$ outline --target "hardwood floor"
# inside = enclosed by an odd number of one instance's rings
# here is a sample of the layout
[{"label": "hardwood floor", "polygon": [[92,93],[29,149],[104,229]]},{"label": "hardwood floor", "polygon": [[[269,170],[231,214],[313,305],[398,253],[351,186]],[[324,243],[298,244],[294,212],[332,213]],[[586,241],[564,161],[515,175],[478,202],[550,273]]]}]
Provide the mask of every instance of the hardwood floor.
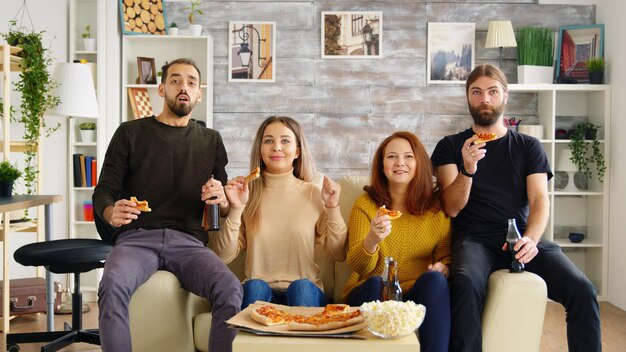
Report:
[{"label": "hardwood floor", "polygon": [[[602,323],[603,345],[603,352],[614,352],[623,351],[626,344],[626,312],[607,302],[600,302]],[[541,343],[541,352],[556,352],[567,351],[567,346],[565,322],[565,312],[561,305],[550,301],[547,306]],[[45,330],[45,314],[34,314],[15,317],[11,322],[11,332],[41,331]],[[90,303],[91,311],[83,315],[83,328],[97,328],[97,306]],[[91,352],[102,351],[99,347],[86,344],[75,344],[62,351]],[[57,315],[55,319],[55,328],[59,330],[63,328],[63,322],[71,322],[71,315]],[[37,352],[42,344],[21,344],[21,352]],[[0,333],[0,351],[6,346],[5,333]]]}]

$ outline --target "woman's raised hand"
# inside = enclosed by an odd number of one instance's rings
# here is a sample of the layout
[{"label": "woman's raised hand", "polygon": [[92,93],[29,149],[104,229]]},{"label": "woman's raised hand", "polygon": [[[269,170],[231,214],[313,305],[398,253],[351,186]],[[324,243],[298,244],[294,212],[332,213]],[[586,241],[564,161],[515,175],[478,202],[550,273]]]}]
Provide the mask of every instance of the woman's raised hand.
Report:
[{"label": "woman's raised hand", "polygon": [[238,176],[228,181],[226,186],[224,187],[224,191],[229,201],[232,206],[242,206],[246,204],[249,198],[249,190],[248,183],[244,183],[244,176]]},{"label": "woman's raised hand", "polygon": [[341,186],[326,176],[324,177],[321,194],[322,199],[326,208],[336,208],[339,204],[339,198],[341,190]]},{"label": "woman's raised hand", "polygon": [[375,252],[377,244],[381,242],[390,234],[392,226],[388,215],[382,215],[380,211],[378,211],[376,216],[372,220],[370,224],[370,230],[364,240],[363,245],[366,251],[371,254]]}]

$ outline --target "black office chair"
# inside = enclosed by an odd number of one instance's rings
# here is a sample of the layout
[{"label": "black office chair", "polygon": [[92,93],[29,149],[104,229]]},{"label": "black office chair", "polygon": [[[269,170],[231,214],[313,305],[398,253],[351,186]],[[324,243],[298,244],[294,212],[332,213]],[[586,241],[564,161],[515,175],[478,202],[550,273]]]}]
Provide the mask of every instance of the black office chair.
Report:
[{"label": "black office chair", "polygon": [[96,345],[100,345],[100,340],[98,329],[82,330],[82,295],[80,291],[80,274],[104,266],[104,262],[112,248],[111,244],[106,241],[93,239],[65,239],[42,242],[32,243],[19,248],[14,254],[16,262],[26,266],[44,266],[51,272],[61,274],[74,273],[74,291],[72,295],[72,323],[71,327],[66,324],[66,331],[56,331],[8,334],[6,338],[8,352],[16,352],[20,350],[18,344],[25,343],[51,342],[41,348],[41,351],[57,351],[64,347],[77,342],[82,342]]}]

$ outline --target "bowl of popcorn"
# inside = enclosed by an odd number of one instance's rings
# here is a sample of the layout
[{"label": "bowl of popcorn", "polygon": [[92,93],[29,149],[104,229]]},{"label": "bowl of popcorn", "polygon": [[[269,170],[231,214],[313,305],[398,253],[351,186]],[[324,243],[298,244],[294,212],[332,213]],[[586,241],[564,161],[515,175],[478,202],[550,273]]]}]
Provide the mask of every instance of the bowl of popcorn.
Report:
[{"label": "bowl of popcorn", "polygon": [[425,317],[426,309],[423,305],[409,301],[405,302],[391,301],[380,302],[378,301],[364,303],[359,309],[365,320],[368,330],[373,334],[382,338],[397,338],[405,336],[415,332],[421,325]]}]

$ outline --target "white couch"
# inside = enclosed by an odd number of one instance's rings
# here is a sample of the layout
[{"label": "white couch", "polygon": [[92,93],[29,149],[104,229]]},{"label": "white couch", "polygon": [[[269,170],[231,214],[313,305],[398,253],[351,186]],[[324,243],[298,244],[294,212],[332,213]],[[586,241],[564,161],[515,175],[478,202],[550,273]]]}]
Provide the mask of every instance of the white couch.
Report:
[{"label": "white couch", "polygon": [[[169,272],[159,271],[140,287],[131,299],[130,314],[131,331],[133,342],[133,352],[181,351],[208,351],[208,337],[211,319],[210,306],[209,302],[182,289],[177,279]],[[491,274],[487,299],[483,314],[483,351],[538,351],[544,317],[547,293],[545,283],[537,276],[530,273],[510,274],[505,270]],[[346,263],[336,263],[321,250],[316,250],[316,260],[321,271],[326,294],[336,302],[341,302],[341,292],[351,271]],[[339,182],[342,188],[340,204],[342,214],[347,224],[352,205],[357,197],[363,193],[362,188],[370,180],[366,177],[360,176],[343,177]],[[228,266],[243,280],[244,253]]]}]

